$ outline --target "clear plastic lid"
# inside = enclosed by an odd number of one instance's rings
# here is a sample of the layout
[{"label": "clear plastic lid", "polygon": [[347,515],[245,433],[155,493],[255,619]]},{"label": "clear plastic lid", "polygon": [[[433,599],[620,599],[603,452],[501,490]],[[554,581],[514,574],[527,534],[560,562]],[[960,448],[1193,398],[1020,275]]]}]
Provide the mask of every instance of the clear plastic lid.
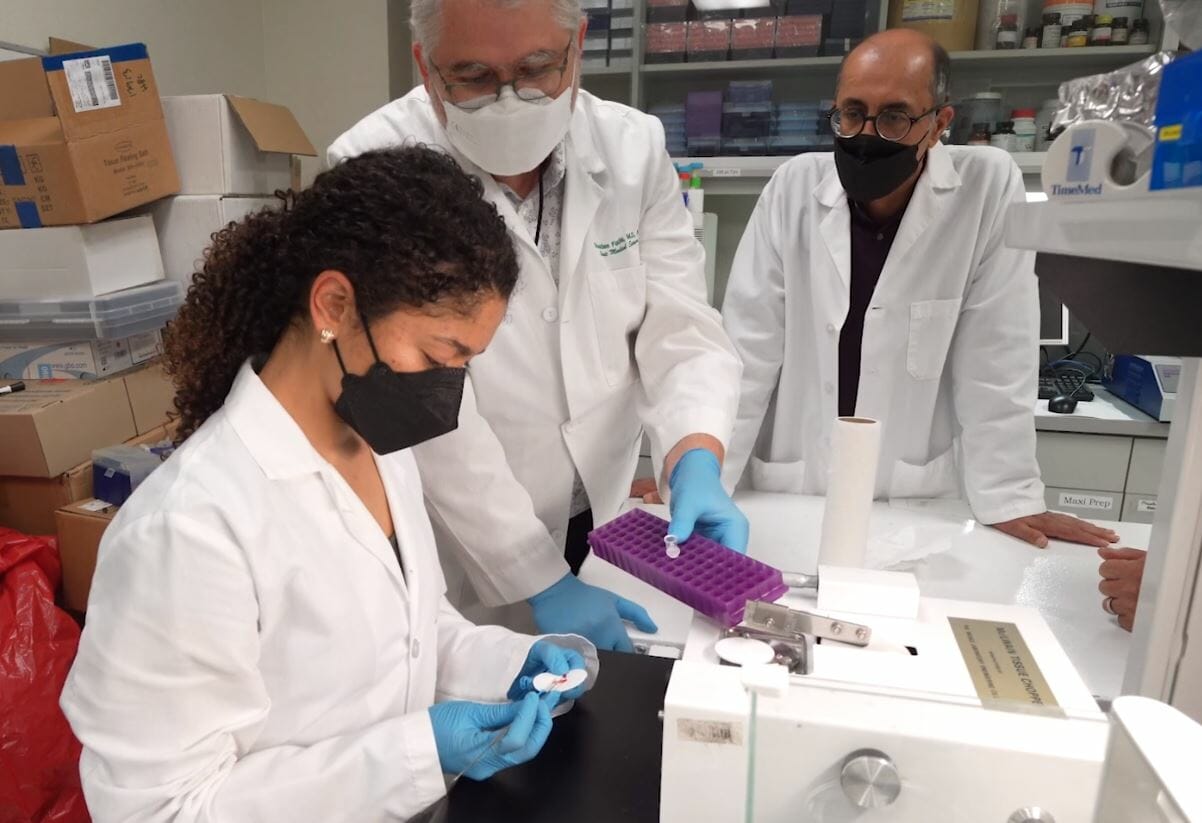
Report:
[{"label": "clear plastic lid", "polygon": [[97,339],[116,339],[161,329],[174,317],[183,301],[184,291],[180,283],[168,279],[151,284],[92,298],[19,300],[0,300],[0,341],[9,342],[41,341],[54,342],[72,342]]}]

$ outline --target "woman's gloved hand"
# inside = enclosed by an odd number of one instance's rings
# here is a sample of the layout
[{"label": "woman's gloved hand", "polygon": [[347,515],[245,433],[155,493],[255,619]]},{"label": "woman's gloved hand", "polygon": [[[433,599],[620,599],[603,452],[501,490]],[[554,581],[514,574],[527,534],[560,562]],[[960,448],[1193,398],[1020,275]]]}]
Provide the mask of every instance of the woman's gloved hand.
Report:
[{"label": "woman's gloved hand", "polygon": [[721,468],[717,457],[709,449],[698,448],[687,451],[674,466],[669,482],[671,522],[668,531],[682,544],[695,531],[740,553],[746,554],[749,537],[749,522],[727,494],[721,483]]},{"label": "woman's gloved hand", "polygon": [[642,632],[656,632],[657,627],[643,607],[601,588],[584,583],[569,573],[547,589],[528,599],[539,631],[548,634],[578,634],[592,642],[598,649],[633,652],[633,647],[622,621],[629,620]]},{"label": "woman's gloved hand", "polygon": [[487,704],[459,701],[435,704],[428,709],[442,771],[446,774],[465,776],[478,781],[487,779],[504,769],[527,762],[535,757],[545,743],[552,727],[551,710],[558,702],[560,695],[552,692],[542,696],[529,691],[520,701],[502,704]]},{"label": "woman's gloved hand", "polygon": [[[512,700],[522,699],[523,695],[534,690],[532,679],[543,672],[561,676],[574,669],[586,669],[586,660],[577,650],[560,647],[548,639],[542,639],[533,644],[523,668],[509,690],[508,697]],[[569,691],[557,693],[561,700],[576,699],[582,696],[586,690],[586,682]]]}]

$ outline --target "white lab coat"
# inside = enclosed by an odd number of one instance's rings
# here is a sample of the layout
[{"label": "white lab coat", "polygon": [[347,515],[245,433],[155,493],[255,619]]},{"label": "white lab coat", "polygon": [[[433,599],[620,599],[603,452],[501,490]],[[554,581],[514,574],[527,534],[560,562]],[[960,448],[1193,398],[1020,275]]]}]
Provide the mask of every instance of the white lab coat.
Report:
[{"label": "white lab coat", "polygon": [[[1021,172],[1002,150],[936,145],[930,152],[866,313],[856,414],[882,420],[881,456],[876,489],[878,497],[959,496],[963,491],[980,521],[994,523],[1046,510],[1036,459],[1033,408],[1037,379],[1038,301],[1032,254],[1008,248],[1002,239],[1006,208],[1025,199]],[[850,210],[830,154],[807,154],[787,162],[777,171],[761,196],[737,252],[723,306],[724,323],[744,363],[740,409],[723,480],[763,490],[824,494],[830,465],[831,428],[838,413],[838,343],[849,306],[850,258]]]},{"label": "white lab coat", "polygon": [[568,572],[562,554],[574,477],[578,469],[598,523],[616,516],[635,472],[644,426],[649,435],[656,467],[681,437],[702,431],[726,444],[734,423],[740,368],[717,314],[706,302],[703,249],[695,239],[657,118],[579,91],[566,142],[566,181],[558,287],[533,240],[496,182],[450,147],[423,87],[367,116],[329,149],[330,163],[370,150],[415,141],[447,148],[463,168],[482,179],[485,195],[505,219],[522,271],[506,317],[486,353],[472,361],[458,431],[415,449],[433,519],[440,528],[440,543],[459,559],[486,605],[514,602],[538,593]]},{"label": "white lab coat", "polygon": [[[427,709],[436,700],[502,701],[535,638],[466,622],[448,605],[415,463],[408,451],[378,459],[404,563],[403,577],[386,535],[344,480],[311,446],[297,425],[247,365],[240,373],[225,405],[125,503],[102,542],[79,652],[60,702],[83,747],[80,775],[95,823],[223,823],[227,821],[366,821],[407,819],[440,797],[445,789]],[[559,640],[580,650],[596,665],[593,647],[579,637]]]}]

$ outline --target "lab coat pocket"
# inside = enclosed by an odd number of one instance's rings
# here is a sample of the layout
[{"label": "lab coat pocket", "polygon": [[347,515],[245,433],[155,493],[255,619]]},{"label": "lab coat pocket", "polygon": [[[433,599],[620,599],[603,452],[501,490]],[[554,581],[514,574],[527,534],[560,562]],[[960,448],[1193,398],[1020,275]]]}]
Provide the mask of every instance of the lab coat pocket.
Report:
[{"label": "lab coat pocket", "polygon": [[646,306],[646,281],[644,264],[626,268],[594,270],[588,273],[589,294],[593,309],[593,317],[601,366],[608,384],[615,387],[629,383],[634,378],[634,361],[632,336],[642,322]]},{"label": "lab coat pocket", "polygon": [[916,464],[901,460],[895,462],[889,486],[889,497],[894,498],[938,498],[959,497],[961,493],[958,468],[956,462],[954,447],[947,450],[932,460],[924,464]]},{"label": "lab coat pocket", "polygon": [[777,462],[768,462],[753,456],[748,466],[753,490],[768,492],[799,494],[804,493],[805,461]]},{"label": "lab coat pocket", "polygon": [[943,299],[914,302],[910,304],[910,319],[907,358],[907,369],[912,377],[919,380],[937,379],[941,376],[958,318],[961,299]]}]

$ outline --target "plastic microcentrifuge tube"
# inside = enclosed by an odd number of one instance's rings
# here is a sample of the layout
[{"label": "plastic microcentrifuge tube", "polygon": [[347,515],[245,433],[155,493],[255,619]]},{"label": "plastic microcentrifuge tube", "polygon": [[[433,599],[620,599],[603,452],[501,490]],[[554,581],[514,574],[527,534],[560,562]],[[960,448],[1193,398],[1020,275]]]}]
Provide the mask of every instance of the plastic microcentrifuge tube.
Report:
[{"label": "plastic microcentrifuge tube", "polygon": [[667,556],[671,559],[677,559],[681,554],[677,539],[674,535],[669,534],[664,537],[665,548]]}]

